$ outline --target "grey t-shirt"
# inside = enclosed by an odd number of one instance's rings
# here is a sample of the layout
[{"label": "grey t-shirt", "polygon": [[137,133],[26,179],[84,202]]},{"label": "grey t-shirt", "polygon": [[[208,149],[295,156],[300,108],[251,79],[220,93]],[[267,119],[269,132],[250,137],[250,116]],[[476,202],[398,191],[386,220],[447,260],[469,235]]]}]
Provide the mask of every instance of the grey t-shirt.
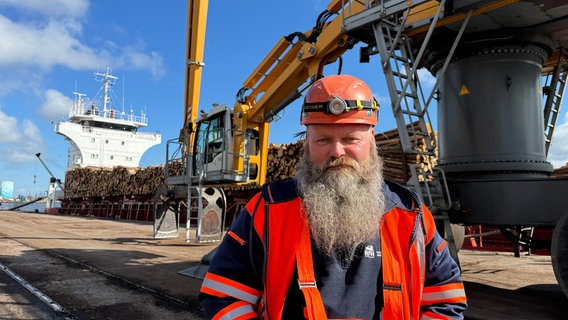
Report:
[{"label": "grey t-shirt", "polygon": [[[377,237],[371,241],[359,247],[356,251],[355,256],[351,259],[340,256],[330,256],[320,253],[317,249],[313,249],[314,269],[317,285],[326,309],[327,317],[333,319],[347,318],[370,319],[379,319],[380,310],[375,310],[378,305],[382,310],[382,288],[382,276],[380,276],[381,264],[380,238]],[[283,315],[283,319],[301,319],[305,305],[304,299],[297,282],[297,270],[286,299]]]}]

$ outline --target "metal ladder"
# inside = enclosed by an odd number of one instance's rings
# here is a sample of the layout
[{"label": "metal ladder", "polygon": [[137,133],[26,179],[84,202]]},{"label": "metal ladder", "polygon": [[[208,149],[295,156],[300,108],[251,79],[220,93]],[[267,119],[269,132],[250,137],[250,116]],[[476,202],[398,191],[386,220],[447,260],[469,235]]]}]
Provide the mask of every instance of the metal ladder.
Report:
[{"label": "metal ladder", "polygon": [[[197,169],[194,177],[192,174],[193,170],[193,157],[188,153],[188,163],[187,174],[189,178],[189,182],[187,187],[186,220],[186,242],[191,242],[191,231],[195,229],[195,234],[194,243],[201,243],[201,225],[203,214],[203,204],[202,200],[203,188],[203,183],[205,176],[205,166],[203,158],[198,158]],[[193,182],[197,180],[197,185],[193,187]],[[192,217],[192,213],[197,213],[196,215]],[[196,227],[192,227],[193,224]]]},{"label": "metal ladder", "polygon": [[[407,8],[402,12],[392,12],[393,16],[403,14],[403,19],[382,19],[372,25],[377,47],[381,60],[381,65],[386,81],[394,117],[396,121],[402,149],[405,155],[420,155],[436,157],[436,139],[433,133],[428,108],[432,95],[429,100],[425,100],[418,76],[418,63],[429,39],[425,39],[418,57],[413,56],[408,39],[403,32],[406,19],[411,8]],[[410,177],[407,184],[425,199],[429,204],[433,204],[435,200],[443,199],[443,192],[435,192],[433,186],[428,185],[428,181],[433,181],[434,177],[432,173],[424,170],[418,165],[412,165],[410,169]],[[433,27],[441,14],[440,9],[434,19]]]},{"label": "metal ladder", "polygon": [[543,93],[545,97],[544,110],[544,122],[545,144],[545,150],[547,156],[548,154],[552,140],[553,133],[555,128],[561,105],[567,79],[568,73],[564,66],[562,65],[565,55],[563,52],[559,56],[558,63],[550,73],[548,73],[543,89]]},{"label": "metal ladder", "polygon": [[[406,8],[402,20],[392,19],[400,23],[394,23],[389,20],[383,19],[373,25],[374,34],[381,60],[381,64],[387,85],[393,111],[399,132],[403,151],[408,154],[416,154],[435,155],[436,141],[428,132],[431,127],[427,104],[423,104],[424,98],[418,77],[418,64],[420,57],[413,57],[407,37],[402,33],[410,8]],[[425,150],[417,149],[418,138],[423,138],[426,146]],[[439,14],[433,19],[437,21]]]},{"label": "metal ladder", "polygon": [[[349,23],[360,26],[368,23],[372,24],[376,47],[381,59],[381,65],[385,78],[393,112],[399,133],[402,148],[405,155],[415,155],[436,156],[436,137],[431,133],[432,128],[428,108],[435,95],[437,88],[471,16],[472,11],[468,12],[455,39],[429,96],[425,99],[418,75],[418,67],[434,29],[441,16],[446,0],[440,0],[437,12],[430,22],[430,26],[419,50],[415,57],[404,32],[407,18],[413,6],[406,1],[365,2],[366,9],[361,13],[353,17]],[[450,244],[450,251],[455,260],[459,262],[449,218],[447,211],[451,205],[451,201],[444,173],[440,168],[430,173],[418,166],[412,166],[411,171],[411,176],[407,184],[425,199],[430,206],[437,220],[443,222],[446,238]],[[423,141],[424,149],[419,144],[419,140]],[[364,11],[368,12],[366,17]],[[416,5],[422,3],[418,1]]]},{"label": "metal ladder", "polygon": [[[195,229],[195,236],[194,240],[197,244],[201,241],[200,237],[201,229],[201,224],[203,212],[202,199],[201,195],[202,193],[202,182],[200,181],[197,187],[188,186],[187,191],[187,202],[186,206],[187,210],[186,217],[186,242],[190,242],[191,238],[191,231]],[[192,192],[192,189],[196,189],[198,192]],[[191,214],[193,213],[198,213],[195,215]]]}]

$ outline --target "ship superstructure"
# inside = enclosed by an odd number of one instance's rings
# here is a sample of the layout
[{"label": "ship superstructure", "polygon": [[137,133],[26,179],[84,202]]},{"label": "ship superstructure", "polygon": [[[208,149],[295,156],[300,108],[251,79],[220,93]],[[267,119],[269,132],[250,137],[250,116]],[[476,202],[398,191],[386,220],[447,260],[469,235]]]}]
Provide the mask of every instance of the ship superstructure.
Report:
[{"label": "ship superstructure", "polygon": [[88,99],[85,94],[74,92],[75,98],[69,112],[69,120],[60,122],[55,126],[55,132],[64,136],[70,143],[68,158],[68,169],[80,167],[112,167],[116,166],[133,167],[138,167],[142,156],[149,148],[161,142],[161,134],[157,132],[140,132],[137,130],[147,126],[148,120],[144,111],[139,115],[135,115],[132,109],[127,113],[114,107],[112,101],[112,88],[118,78],[112,75],[108,67],[105,73],[98,72],[93,75],[96,81],[104,82],[98,94],[92,99]]}]

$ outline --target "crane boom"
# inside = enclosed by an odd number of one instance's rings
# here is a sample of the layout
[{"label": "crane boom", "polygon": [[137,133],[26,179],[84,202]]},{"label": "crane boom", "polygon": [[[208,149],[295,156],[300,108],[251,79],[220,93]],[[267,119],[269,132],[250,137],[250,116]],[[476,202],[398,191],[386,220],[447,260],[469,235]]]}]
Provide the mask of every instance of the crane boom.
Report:
[{"label": "crane boom", "polygon": [[36,156],[39,160],[50,175],[51,177],[57,184],[60,188],[62,190],[64,190],[63,184],[61,183],[60,179],[57,179],[50,170],[44,162],[40,157],[41,153],[36,153]]},{"label": "crane boom", "polygon": [[193,122],[196,118],[198,113],[202,72],[204,65],[204,61],[203,63],[208,5],[208,0],[188,0],[187,30],[186,38],[187,37],[185,78],[184,115],[184,121],[180,137],[188,137],[189,133],[193,131]]}]

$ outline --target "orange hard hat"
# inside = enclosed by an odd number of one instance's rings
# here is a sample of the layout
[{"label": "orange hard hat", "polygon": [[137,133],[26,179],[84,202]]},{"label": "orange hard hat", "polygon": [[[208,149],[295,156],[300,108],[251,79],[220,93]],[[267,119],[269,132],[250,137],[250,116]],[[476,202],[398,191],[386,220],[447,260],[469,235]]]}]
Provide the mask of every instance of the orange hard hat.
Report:
[{"label": "orange hard hat", "polygon": [[301,120],[301,125],[318,124],[369,124],[373,126],[377,124],[377,115],[379,107],[369,87],[361,80],[349,75],[332,75],[320,79],[314,82],[308,90],[302,107]]}]

